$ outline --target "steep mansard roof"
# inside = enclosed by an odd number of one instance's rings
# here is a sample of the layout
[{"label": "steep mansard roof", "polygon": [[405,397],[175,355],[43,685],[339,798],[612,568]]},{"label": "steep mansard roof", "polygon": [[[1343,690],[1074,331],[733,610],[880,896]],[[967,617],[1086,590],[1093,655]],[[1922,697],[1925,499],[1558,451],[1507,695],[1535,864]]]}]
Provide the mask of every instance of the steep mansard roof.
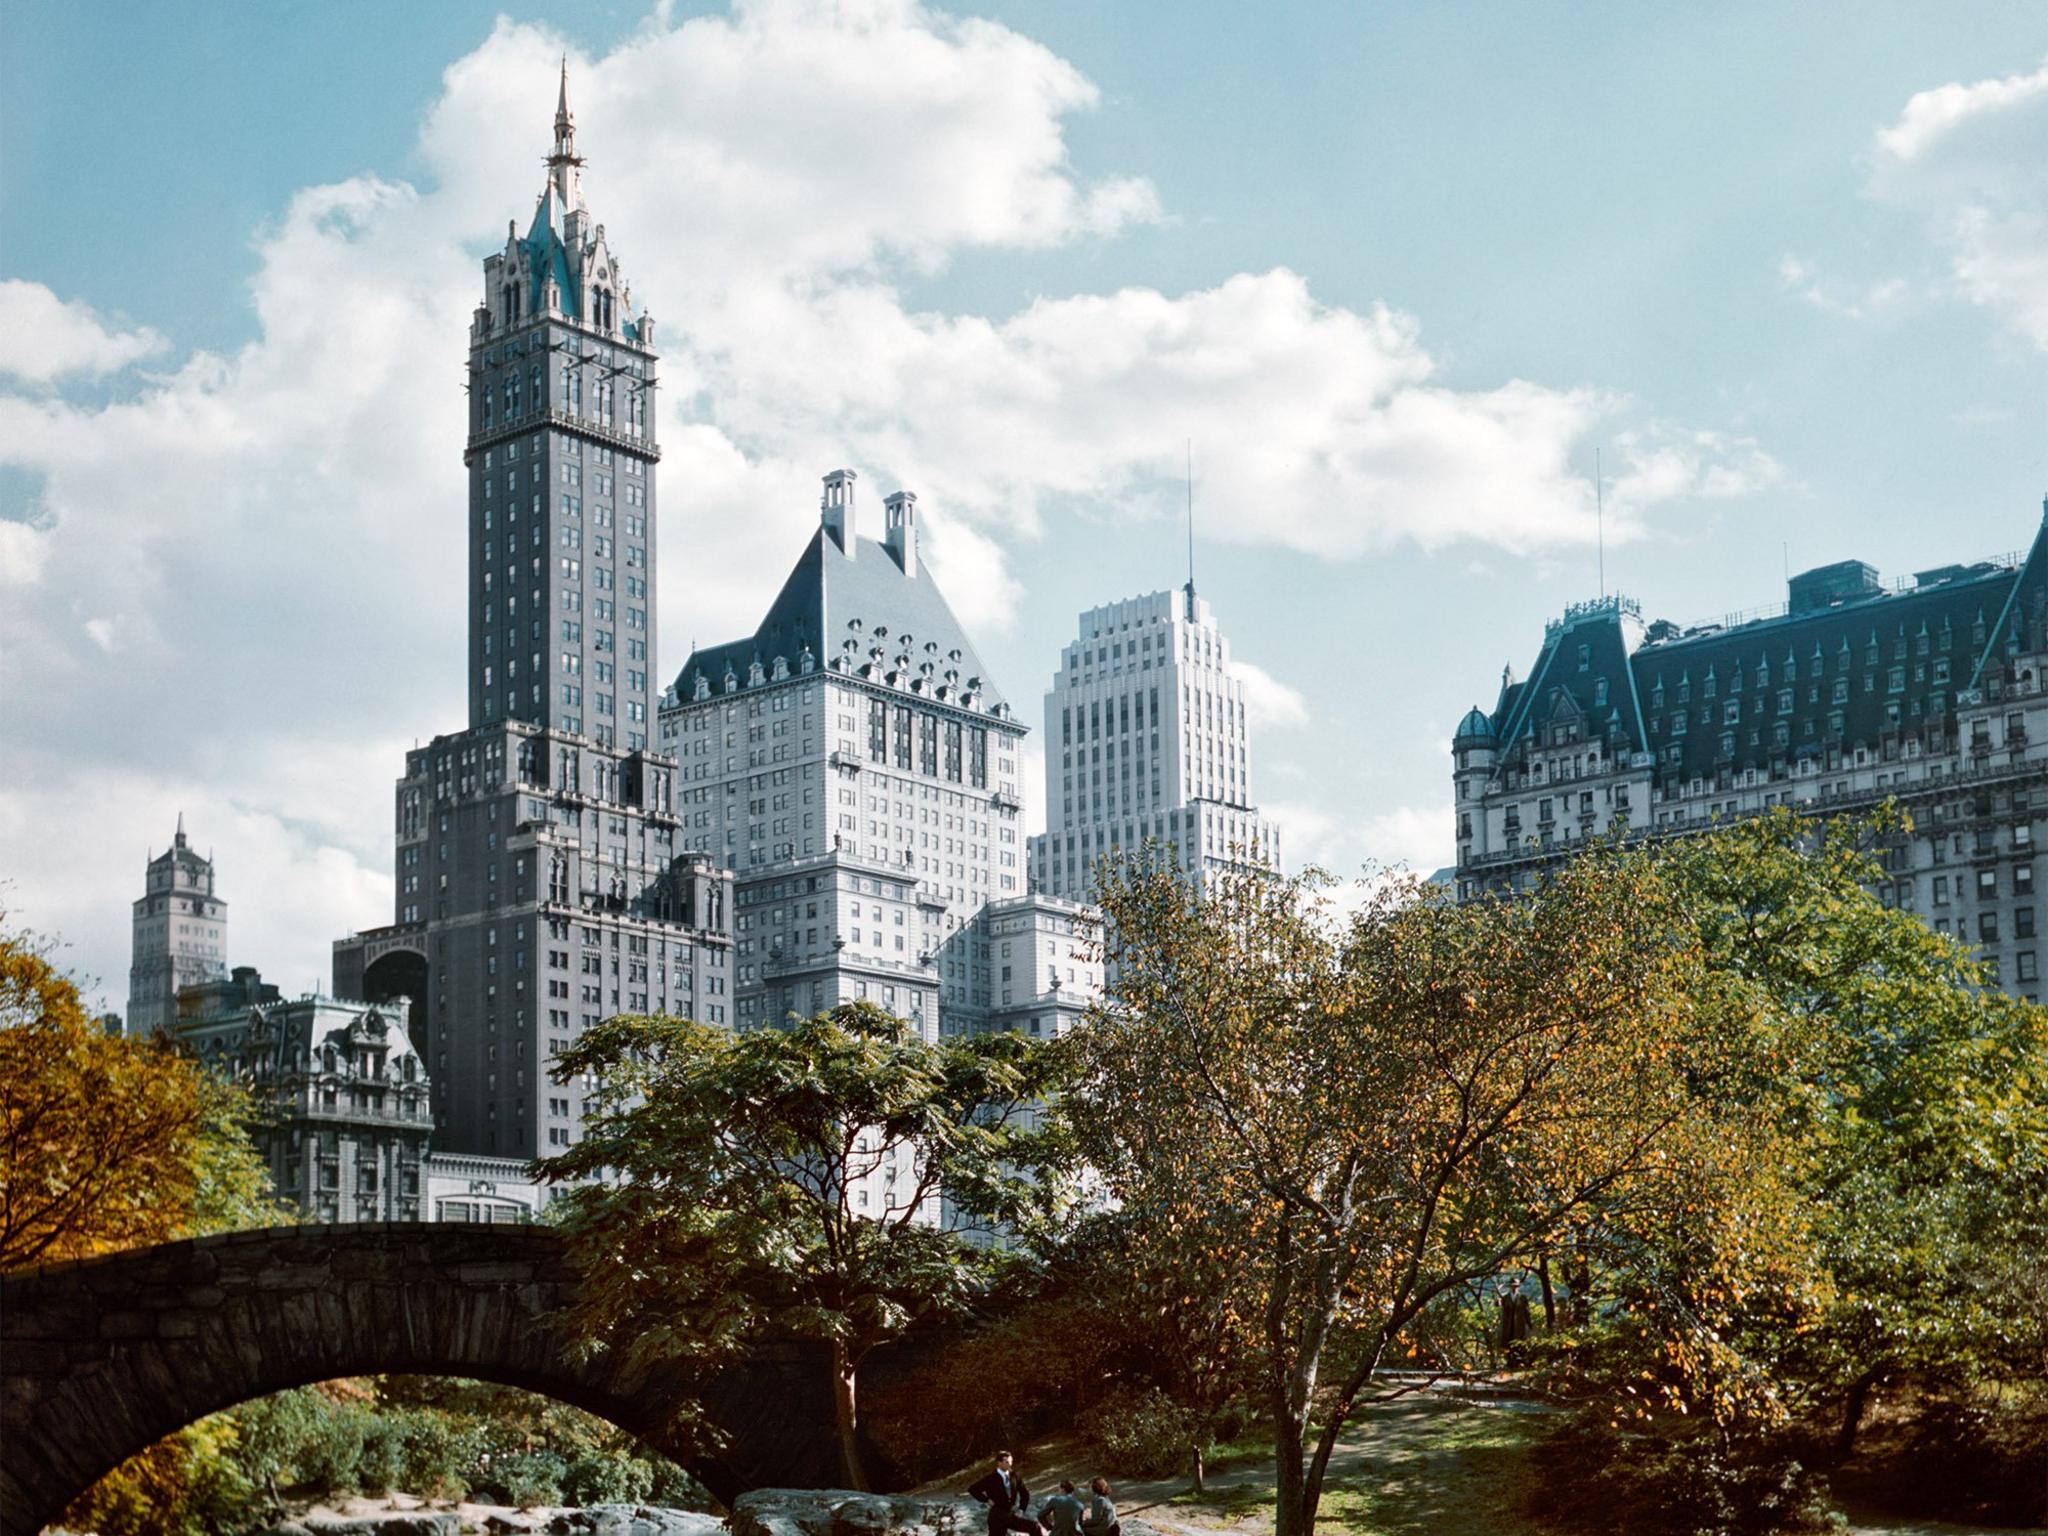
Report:
[{"label": "steep mansard roof", "polygon": [[[1867,589],[1827,606],[1726,627],[1716,626],[1639,641],[1631,607],[1617,600],[1584,605],[1550,628],[1527,681],[1507,684],[1489,722],[1502,753],[1512,753],[1550,726],[1575,721],[1585,738],[1606,741],[1614,752],[1651,753],[1662,777],[1693,778],[1817,754],[1832,746],[1874,745],[1885,731],[1914,732],[1952,719],[1959,693],[1977,688],[2012,650],[2048,648],[2048,518],[2030,550],[2018,563],[1990,562],[1925,572],[1906,590]],[[1469,716],[1456,737],[1470,746],[1479,744]]]},{"label": "steep mansard roof", "polygon": [[771,676],[778,658],[792,675],[803,671],[806,650],[817,668],[856,673],[872,664],[879,678],[903,673],[929,687],[931,697],[958,702],[971,691],[985,712],[1007,706],[923,560],[914,561],[915,573],[907,575],[885,544],[858,538],[851,558],[823,527],[814,532],[754,636],[695,650],[674,681],[677,698],[690,701],[700,675],[714,696],[723,693],[728,672],[744,687],[756,662]]}]

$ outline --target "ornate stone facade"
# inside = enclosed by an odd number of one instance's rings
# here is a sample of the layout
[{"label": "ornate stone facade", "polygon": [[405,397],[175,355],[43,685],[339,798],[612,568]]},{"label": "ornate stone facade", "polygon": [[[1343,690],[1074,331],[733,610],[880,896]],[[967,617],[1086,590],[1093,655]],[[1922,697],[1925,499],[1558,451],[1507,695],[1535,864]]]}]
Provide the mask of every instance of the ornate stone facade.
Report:
[{"label": "ornate stone facade", "polygon": [[2029,548],[2008,557],[1932,569],[1890,586],[1859,561],[1842,562],[1793,577],[1785,606],[1685,629],[1664,621],[1644,625],[1637,605],[1619,597],[1578,605],[1549,626],[1526,683],[1507,673],[1494,709],[1469,711],[1452,742],[1459,895],[1528,888],[1554,863],[1600,835],[1677,836],[1780,806],[1823,815],[1857,814],[1894,799],[1911,815],[1914,830],[1884,850],[1880,895],[1976,947],[1997,981],[2020,996],[2041,997],[2042,933],[2035,853],[2048,820],[2048,508]]}]

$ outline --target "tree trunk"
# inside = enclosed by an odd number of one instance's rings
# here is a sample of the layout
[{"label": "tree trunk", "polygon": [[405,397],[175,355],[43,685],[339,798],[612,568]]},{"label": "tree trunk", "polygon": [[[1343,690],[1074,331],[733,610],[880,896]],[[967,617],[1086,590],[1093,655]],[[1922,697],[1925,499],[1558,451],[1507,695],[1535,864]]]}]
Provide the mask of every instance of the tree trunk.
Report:
[{"label": "tree trunk", "polygon": [[835,1339],[833,1347],[834,1407],[845,1485],[850,1490],[866,1492],[867,1486],[858,1443],[858,1432],[855,1364],[844,1342]]},{"label": "tree trunk", "polygon": [[1192,1457],[1193,1491],[1198,1494],[1205,1492],[1205,1466],[1204,1447],[1199,1436],[1192,1445]]},{"label": "tree trunk", "polygon": [[1275,1393],[1275,1457],[1276,1483],[1275,1536],[1311,1536],[1311,1520],[1306,1503],[1306,1483],[1304,1463],[1304,1424],[1284,1387]]},{"label": "tree trunk", "polygon": [[1868,1408],[1870,1397],[1879,1380],[1879,1372],[1869,1371],[1860,1376],[1851,1384],[1835,1439],[1831,1448],[1832,1463],[1838,1465],[1847,1460],[1853,1451],[1857,1435]]},{"label": "tree trunk", "polygon": [[1541,1297],[1546,1323],[1546,1332],[1555,1332],[1557,1327],[1556,1302],[1547,1251],[1539,1256],[1538,1273],[1541,1290]]},{"label": "tree trunk", "polygon": [[1574,1326],[1583,1327],[1591,1321],[1591,1266],[1590,1257],[1583,1243],[1575,1241],[1565,1276],[1567,1291],[1567,1321]]}]

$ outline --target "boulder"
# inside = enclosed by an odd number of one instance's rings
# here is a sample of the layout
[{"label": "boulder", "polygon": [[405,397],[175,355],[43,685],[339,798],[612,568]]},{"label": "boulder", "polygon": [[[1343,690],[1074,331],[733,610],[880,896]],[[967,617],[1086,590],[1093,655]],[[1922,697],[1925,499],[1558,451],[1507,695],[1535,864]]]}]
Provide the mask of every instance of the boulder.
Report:
[{"label": "boulder", "polygon": [[558,1511],[544,1528],[551,1536],[725,1536],[725,1522],[718,1516],[664,1507],[640,1505],[608,1504]]},{"label": "boulder", "polygon": [[960,1498],[870,1494],[843,1490],[763,1489],[742,1495],[733,1503],[730,1524],[732,1536],[976,1536],[986,1528],[986,1514],[970,1501]]},{"label": "boulder", "polygon": [[271,1527],[263,1536],[461,1536],[461,1522],[454,1513],[393,1513],[346,1517],[312,1515]]}]

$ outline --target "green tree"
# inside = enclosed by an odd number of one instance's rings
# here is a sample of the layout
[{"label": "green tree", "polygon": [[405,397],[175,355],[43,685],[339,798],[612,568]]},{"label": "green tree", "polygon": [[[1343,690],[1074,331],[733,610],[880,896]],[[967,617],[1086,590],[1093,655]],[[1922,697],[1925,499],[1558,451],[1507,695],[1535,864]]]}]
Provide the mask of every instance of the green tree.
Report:
[{"label": "green tree", "polygon": [[1070,1038],[1080,1075],[1067,1101],[1076,1140],[1163,1261],[1183,1253],[1197,1266],[1224,1241],[1249,1255],[1241,1271],[1215,1270],[1256,1322],[1265,1396],[1276,1430],[1277,1536],[1310,1532],[1333,1449],[1379,1368],[1433,1303],[1542,1250],[1577,1223],[1659,1180],[1669,1138],[1686,1109],[1680,1048],[1699,963],[1659,874],[1645,859],[1616,857],[1573,864],[1536,900],[1457,906],[1432,889],[1384,881],[1345,919],[1323,906],[1322,880],[1229,874],[1196,894],[1172,871],[1135,858],[1112,870],[1103,891],[1116,983],[1087,1026]]},{"label": "green tree", "polygon": [[867,1004],[851,1004],[788,1026],[739,1034],[677,1018],[617,1017],[587,1032],[558,1061],[558,1081],[593,1075],[595,1102],[580,1144],[537,1165],[546,1178],[571,1185],[557,1208],[585,1277],[579,1323],[591,1349],[622,1349],[633,1362],[716,1356],[766,1336],[809,1338],[829,1345],[837,1431],[847,1484],[865,1488],[858,1432],[857,1373],[869,1351],[921,1321],[964,1310],[1004,1267],[1005,1250],[933,1224],[942,1195],[956,1213],[1026,1231],[1064,1198],[1056,1139],[1039,1129],[1035,1104],[1054,1088],[1054,1056],[1025,1038],[1007,1034],[927,1042],[910,1026]]},{"label": "green tree", "polygon": [[1614,1279],[1655,1340],[1670,1401],[1757,1429],[1832,1416],[1831,1460],[1848,1455],[1874,1390],[1908,1376],[1952,1382],[2027,1382],[2048,1373],[2048,1328],[2028,1282],[2048,1245],[2048,1010],[1997,991],[1962,945],[1879,899],[1880,852],[1912,834],[1897,811],[1821,826],[1785,811],[1676,844],[1658,855],[1701,937],[1711,982],[1699,1016],[1717,1048],[1699,1053],[1691,1085],[1699,1117],[1718,1127],[1714,1141],[1734,1153],[1695,1169],[1695,1200],[1635,1230],[1642,1243]]}]

